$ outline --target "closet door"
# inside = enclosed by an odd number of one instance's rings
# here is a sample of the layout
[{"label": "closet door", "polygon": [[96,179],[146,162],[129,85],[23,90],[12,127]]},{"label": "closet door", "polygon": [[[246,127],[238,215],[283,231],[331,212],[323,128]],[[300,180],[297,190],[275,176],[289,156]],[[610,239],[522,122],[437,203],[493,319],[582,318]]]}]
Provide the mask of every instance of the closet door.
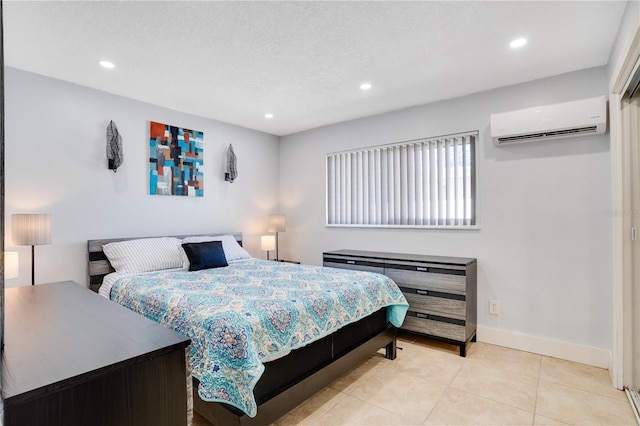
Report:
[{"label": "closet door", "polygon": [[[625,239],[628,250],[625,250],[625,261],[631,265],[630,272],[631,276],[625,279],[624,298],[624,384],[635,391],[635,398],[640,390],[640,93],[634,96],[625,98],[622,103],[623,136],[629,143],[626,157],[628,174],[625,178],[629,187],[630,197],[627,204],[629,208],[622,212],[625,228],[631,232]],[[636,400],[637,405],[640,401]]]}]

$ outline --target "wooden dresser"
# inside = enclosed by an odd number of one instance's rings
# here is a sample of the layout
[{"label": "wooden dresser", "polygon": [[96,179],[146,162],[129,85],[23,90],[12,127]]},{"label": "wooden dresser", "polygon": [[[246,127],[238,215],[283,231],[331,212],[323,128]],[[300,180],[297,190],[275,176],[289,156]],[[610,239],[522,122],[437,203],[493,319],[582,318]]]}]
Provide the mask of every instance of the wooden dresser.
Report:
[{"label": "wooden dresser", "polygon": [[410,305],[408,313],[401,329],[425,335],[460,346],[460,355],[465,356],[468,342],[475,341],[477,316],[477,261],[473,258],[445,257],[351,250],[339,250],[323,253],[323,266],[369,271],[383,274],[393,279],[402,291]]},{"label": "wooden dresser", "polygon": [[15,425],[64,426],[85,425],[187,425],[187,411],[185,350],[190,340],[71,281],[5,289],[5,343],[3,356],[2,387],[4,398],[4,425],[9,426]]}]

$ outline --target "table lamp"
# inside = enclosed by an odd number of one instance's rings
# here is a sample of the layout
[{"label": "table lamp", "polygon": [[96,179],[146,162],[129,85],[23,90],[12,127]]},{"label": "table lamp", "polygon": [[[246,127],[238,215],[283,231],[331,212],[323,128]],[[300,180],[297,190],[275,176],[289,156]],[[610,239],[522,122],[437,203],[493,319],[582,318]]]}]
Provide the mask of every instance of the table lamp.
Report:
[{"label": "table lamp", "polygon": [[276,248],[276,240],[275,236],[271,235],[264,235],[262,236],[261,237],[261,248],[262,250],[267,252],[267,260],[269,260],[269,251],[277,249]]},{"label": "table lamp", "polygon": [[268,218],[268,232],[275,232],[276,248],[276,259],[274,260],[280,261],[279,255],[278,244],[278,232],[285,232],[285,215],[279,214],[271,214]]},{"label": "table lamp", "polygon": [[19,245],[31,245],[31,280],[33,286],[35,283],[35,254],[34,245],[45,245],[51,243],[51,214],[12,214],[12,235],[14,244]]}]

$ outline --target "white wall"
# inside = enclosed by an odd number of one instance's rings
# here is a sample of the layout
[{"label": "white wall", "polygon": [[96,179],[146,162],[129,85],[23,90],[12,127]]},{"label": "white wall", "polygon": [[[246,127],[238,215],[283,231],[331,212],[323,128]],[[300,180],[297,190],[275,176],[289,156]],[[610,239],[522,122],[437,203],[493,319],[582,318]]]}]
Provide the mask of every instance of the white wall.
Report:
[{"label": "white wall", "polygon": [[[321,265],[323,251],[346,248],[411,253],[473,257],[478,258],[478,326],[609,351],[612,343],[610,218],[606,214],[611,205],[609,135],[500,147],[492,146],[488,117],[492,113],[607,94],[607,69],[599,67],[413,108],[324,127],[281,138],[280,205],[287,217],[287,229],[281,236],[281,250],[284,257]],[[480,133],[478,152],[478,182],[480,231],[362,229],[325,228],[325,155],[330,152],[477,129]],[[493,317],[488,314],[489,298],[501,301],[501,316]]]},{"label": "white wall", "polygon": [[[28,247],[15,247],[11,239],[11,213],[51,213],[53,222],[53,245],[36,247],[36,281],[41,283],[69,279],[86,284],[86,243],[88,239],[197,233],[217,231],[243,231],[247,250],[256,257],[265,257],[259,248],[259,235],[266,231],[266,216],[278,206],[279,137],[196,116],[186,114],[11,68],[6,68],[5,80],[6,124],[5,152],[6,156],[6,235],[6,251],[20,251],[21,277],[6,281],[6,287],[30,284],[30,252]],[[148,196],[149,145],[148,136],[150,120],[203,131],[205,144],[205,197]],[[105,154],[106,126],[113,119],[124,138],[124,165],[115,173],[107,169]],[[223,182],[225,147],[233,143],[238,159],[239,176],[233,184]],[[167,86],[158,90],[172,90]]]},{"label": "white wall", "polygon": [[608,64],[608,81],[612,81],[619,73],[630,46],[640,24],[640,2],[636,1],[628,1],[618,30],[618,33],[610,54]]}]

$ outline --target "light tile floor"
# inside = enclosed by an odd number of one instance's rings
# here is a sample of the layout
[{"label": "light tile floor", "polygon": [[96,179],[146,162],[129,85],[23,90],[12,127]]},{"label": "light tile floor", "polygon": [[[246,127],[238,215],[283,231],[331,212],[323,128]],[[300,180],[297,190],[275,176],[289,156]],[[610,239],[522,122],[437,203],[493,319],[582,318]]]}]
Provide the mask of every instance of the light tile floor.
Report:
[{"label": "light tile floor", "polygon": [[[559,425],[568,424],[637,425],[625,393],[612,387],[607,370],[483,343],[474,343],[469,346],[467,358],[458,357],[458,347],[407,334],[401,334],[398,343],[399,349],[396,361],[385,360],[381,352],[351,371],[275,422],[277,426],[304,425],[500,425]],[[193,425],[208,426],[208,422],[196,414]]]}]

